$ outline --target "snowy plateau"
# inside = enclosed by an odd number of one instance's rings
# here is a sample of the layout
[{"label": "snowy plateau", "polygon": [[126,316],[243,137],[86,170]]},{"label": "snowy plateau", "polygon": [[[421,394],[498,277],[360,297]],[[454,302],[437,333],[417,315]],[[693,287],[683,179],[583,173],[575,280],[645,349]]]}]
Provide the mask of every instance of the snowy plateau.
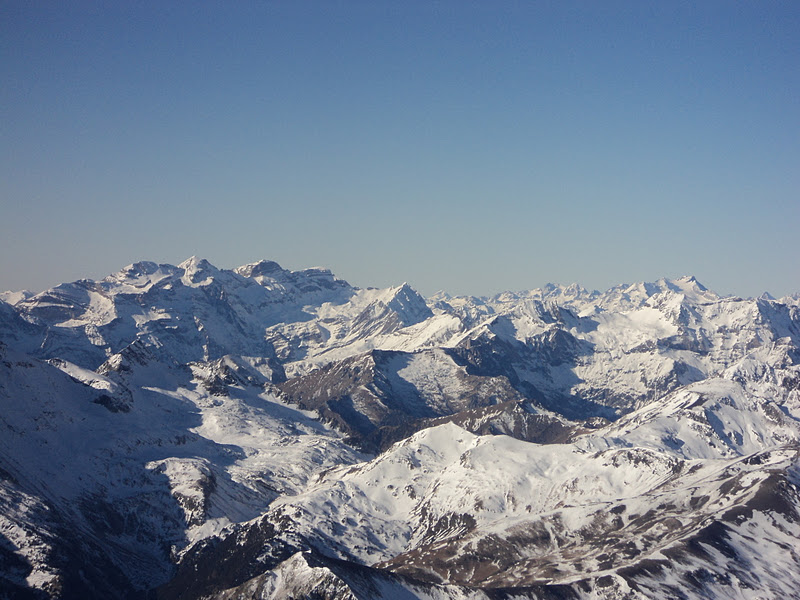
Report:
[{"label": "snowy plateau", "polygon": [[557,285],[491,297],[455,297],[442,293],[425,299],[407,284],[385,289],[356,289],[323,268],[289,271],[268,260],[226,271],[194,257],[177,266],[141,261],[99,281],[81,280],[38,293],[0,294],[0,598],[149,599],[491,600],[508,599],[800,599],[800,297],[722,298],[691,277],[618,286],[604,292]]}]

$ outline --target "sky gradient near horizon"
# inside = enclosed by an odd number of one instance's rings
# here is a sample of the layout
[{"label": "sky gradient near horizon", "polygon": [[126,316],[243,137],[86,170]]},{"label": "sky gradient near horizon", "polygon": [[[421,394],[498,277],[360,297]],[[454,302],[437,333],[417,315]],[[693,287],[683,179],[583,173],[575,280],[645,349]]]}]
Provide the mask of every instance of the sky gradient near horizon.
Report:
[{"label": "sky gradient near horizon", "polygon": [[692,274],[717,293],[755,296],[766,290],[777,296],[800,291],[800,5],[796,2],[332,2],[11,2],[0,2],[0,152],[0,290],[43,289],[82,277],[100,278],[140,259],[175,264],[194,254],[226,269],[267,257],[292,270],[321,264],[357,286],[386,286],[406,281],[426,295],[437,290],[479,295],[573,281],[598,290],[620,283]]}]

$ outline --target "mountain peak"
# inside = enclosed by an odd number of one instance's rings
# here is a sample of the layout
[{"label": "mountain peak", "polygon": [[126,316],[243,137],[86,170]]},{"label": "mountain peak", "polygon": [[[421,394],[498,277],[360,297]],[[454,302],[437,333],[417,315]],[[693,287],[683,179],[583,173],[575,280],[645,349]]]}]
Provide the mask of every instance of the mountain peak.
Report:
[{"label": "mountain peak", "polygon": [[572,283],[562,288],[562,293],[569,296],[581,296],[586,295],[589,293],[587,289],[577,283]]},{"label": "mountain peak", "polygon": [[395,286],[391,288],[396,294],[412,294],[416,295],[418,293],[406,282],[404,282],[398,286]]},{"label": "mountain peak", "polygon": [[0,292],[0,300],[9,304],[14,305],[25,300],[26,300],[34,295],[34,293],[25,289],[20,291],[10,291]]},{"label": "mountain peak", "polygon": [[196,256],[192,256],[178,265],[178,268],[184,271],[183,279],[186,284],[205,285],[211,282],[213,276],[219,272],[217,268],[205,259],[200,258]]},{"label": "mountain peak", "polygon": [[686,276],[679,277],[676,281],[687,285],[691,285],[703,292],[708,291],[706,287],[698,281],[696,277],[692,275],[684,275]]},{"label": "mountain peak", "polygon": [[124,267],[121,272],[128,276],[132,276],[149,275],[155,272],[160,267],[157,263],[150,261],[138,261]]},{"label": "mountain peak", "polygon": [[263,259],[256,262],[247,264],[233,270],[240,275],[247,277],[264,277],[262,276],[272,277],[279,273],[283,273],[284,270],[277,262],[270,260]]},{"label": "mountain peak", "polygon": [[389,289],[389,297],[386,303],[388,307],[399,315],[404,325],[410,325],[418,323],[425,320],[433,314],[422,296],[407,283],[404,283],[399,286],[395,287]]},{"label": "mountain peak", "polygon": [[0,578],[13,596],[103,599],[154,596],[192,600],[202,596],[460,598],[568,596],[627,597],[787,597],[800,587],[800,557],[783,549],[800,545],[796,470],[800,454],[800,306],[764,300],[722,300],[691,277],[617,286],[601,294],[573,284],[479,298],[440,296],[438,306],[405,283],[387,288],[354,288],[325,269],[286,270],[266,259],[230,271],[193,256],[179,265],[137,262],[97,283],[79,279],[12,306],[0,300],[0,446],[2,557],[12,559]]},{"label": "mountain peak", "polygon": [[198,257],[194,255],[177,265],[180,268],[186,270],[192,270],[213,268],[216,269],[210,262],[203,258]]}]

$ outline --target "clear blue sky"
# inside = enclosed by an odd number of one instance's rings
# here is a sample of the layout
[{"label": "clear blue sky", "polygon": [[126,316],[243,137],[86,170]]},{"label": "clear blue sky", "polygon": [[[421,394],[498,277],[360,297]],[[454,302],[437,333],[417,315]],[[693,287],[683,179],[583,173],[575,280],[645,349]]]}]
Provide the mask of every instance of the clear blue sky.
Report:
[{"label": "clear blue sky", "polygon": [[99,278],[139,259],[175,263],[196,254],[226,268],[268,257],[294,269],[322,264],[357,286],[383,286],[407,281],[421,291],[483,294],[536,287],[550,281],[603,289],[618,283],[693,274],[718,293],[782,295],[800,290],[800,3],[795,1],[609,2],[36,2],[1,0],[0,13],[0,289],[41,289],[82,277]]}]

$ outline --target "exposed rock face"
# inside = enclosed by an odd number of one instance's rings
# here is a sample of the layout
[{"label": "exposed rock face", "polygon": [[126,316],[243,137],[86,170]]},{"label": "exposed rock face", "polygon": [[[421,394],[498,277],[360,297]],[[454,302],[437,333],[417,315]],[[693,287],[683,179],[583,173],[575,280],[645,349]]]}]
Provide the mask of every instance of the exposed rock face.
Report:
[{"label": "exposed rock face", "polygon": [[437,348],[413,353],[375,350],[328,365],[307,375],[295,377],[280,386],[287,400],[305,409],[316,410],[320,416],[351,436],[354,442],[363,442],[376,436],[377,430],[407,426],[415,421],[445,416],[510,401],[518,401],[523,398],[505,378],[473,375],[446,351]]},{"label": "exposed rock face", "polygon": [[465,599],[798,597],[800,563],[800,303],[797,298],[721,298],[691,277],[619,286],[605,292],[558,286],[485,298],[447,296],[424,299],[407,284],[385,289],[356,289],[322,268],[291,272],[268,260],[225,271],[196,256],[176,266],[141,261],[100,281],[82,280],[36,294],[0,295],[0,598],[175,598]]}]

